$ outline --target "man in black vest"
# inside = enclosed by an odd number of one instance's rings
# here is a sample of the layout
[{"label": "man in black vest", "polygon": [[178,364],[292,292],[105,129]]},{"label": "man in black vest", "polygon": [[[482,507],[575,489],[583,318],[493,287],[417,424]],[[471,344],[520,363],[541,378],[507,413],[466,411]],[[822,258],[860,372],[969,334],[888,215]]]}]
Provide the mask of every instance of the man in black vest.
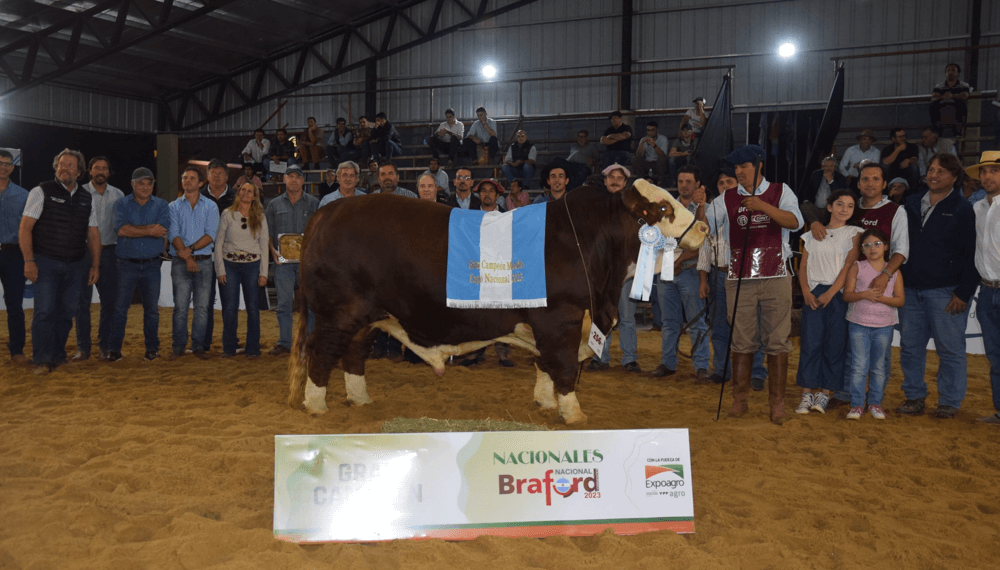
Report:
[{"label": "man in black vest", "polygon": [[[66,361],[65,345],[79,304],[83,278],[91,286],[98,280],[101,254],[101,244],[96,213],[90,192],[80,190],[77,181],[85,170],[85,160],[81,152],[65,149],[54,158],[55,180],[45,181],[30,191],[21,220],[19,231],[20,245],[25,262],[24,274],[35,286],[35,296],[32,326],[33,359],[36,374],[45,374]],[[86,255],[89,248],[91,263],[87,276]]]}]

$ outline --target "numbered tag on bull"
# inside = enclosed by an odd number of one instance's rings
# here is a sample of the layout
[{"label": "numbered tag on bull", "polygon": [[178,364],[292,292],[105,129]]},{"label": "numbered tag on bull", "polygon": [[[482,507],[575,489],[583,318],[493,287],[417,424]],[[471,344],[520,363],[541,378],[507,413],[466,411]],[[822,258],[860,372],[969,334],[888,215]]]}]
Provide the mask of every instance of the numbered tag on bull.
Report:
[{"label": "numbered tag on bull", "polygon": [[606,340],[606,336],[592,323],[590,330],[588,341],[588,345],[594,352],[597,357],[600,357],[604,350]]},{"label": "numbered tag on bull", "polygon": [[664,248],[666,244],[666,240],[658,228],[647,224],[641,227],[639,231],[639,237],[641,245],[636,264],[636,270],[630,297],[637,300],[648,301],[650,296],[655,268],[655,263],[657,251]]}]

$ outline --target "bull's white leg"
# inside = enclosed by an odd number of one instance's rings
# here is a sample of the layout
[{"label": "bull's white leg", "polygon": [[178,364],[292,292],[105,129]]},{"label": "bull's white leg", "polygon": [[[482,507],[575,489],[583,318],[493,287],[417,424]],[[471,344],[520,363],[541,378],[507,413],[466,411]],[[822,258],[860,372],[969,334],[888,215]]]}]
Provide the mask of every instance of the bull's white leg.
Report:
[{"label": "bull's white leg", "polygon": [[373,402],[367,394],[365,377],[362,375],[356,375],[345,372],[345,385],[348,399],[352,404],[359,405],[363,405]]},{"label": "bull's white leg", "polygon": [[534,391],[534,397],[535,403],[544,409],[554,409],[558,406],[555,398],[553,381],[549,375],[536,366],[536,385]]},{"label": "bull's white leg", "polygon": [[560,415],[567,424],[572,424],[585,423],[588,418],[582,411],[576,396],[575,391],[565,395],[558,395],[558,404]]},{"label": "bull's white leg", "polygon": [[308,377],[305,387],[305,392],[304,405],[307,412],[311,414],[322,414],[327,412],[328,408],[326,404],[326,387],[321,388],[315,385],[312,380]]}]

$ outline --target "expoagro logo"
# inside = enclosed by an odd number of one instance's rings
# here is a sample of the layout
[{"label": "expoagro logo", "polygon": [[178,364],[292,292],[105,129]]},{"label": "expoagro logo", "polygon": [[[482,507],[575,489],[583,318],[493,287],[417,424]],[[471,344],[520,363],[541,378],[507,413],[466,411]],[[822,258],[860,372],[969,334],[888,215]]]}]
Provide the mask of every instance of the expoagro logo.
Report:
[{"label": "expoagro logo", "polygon": [[[684,476],[684,467],[680,464],[663,464],[655,465],[645,464],[645,486],[647,489],[670,488],[674,488],[685,485]],[[661,477],[657,476],[664,475]]]}]

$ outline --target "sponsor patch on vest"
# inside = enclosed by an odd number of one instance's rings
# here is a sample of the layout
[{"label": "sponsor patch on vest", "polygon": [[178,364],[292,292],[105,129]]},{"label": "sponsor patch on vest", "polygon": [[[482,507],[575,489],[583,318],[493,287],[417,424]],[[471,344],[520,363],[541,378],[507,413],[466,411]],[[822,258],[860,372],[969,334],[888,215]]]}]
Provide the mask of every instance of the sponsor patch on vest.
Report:
[{"label": "sponsor patch on vest", "polygon": [[51,195],[50,200],[61,204],[66,203],[66,201],[67,200],[52,196]]}]

